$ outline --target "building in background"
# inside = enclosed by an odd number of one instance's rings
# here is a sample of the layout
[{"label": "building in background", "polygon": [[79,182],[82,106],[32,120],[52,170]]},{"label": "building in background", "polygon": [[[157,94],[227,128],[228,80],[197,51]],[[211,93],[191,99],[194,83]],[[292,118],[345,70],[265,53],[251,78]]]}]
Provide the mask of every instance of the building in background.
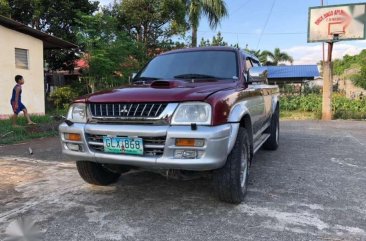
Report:
[{"label": "building in background", "polygon": [[45,114],[45,99],[44,62],[44,50],[49,49],[59,49],[76,48],[77,46],[73,44],[42,32],[34,29],[18,22],[0,15],[0,92],[0,118],[6,118],[13,113],[10,104],[11,93],[15,83],[14,77],[18,74],[23,76],[25,80],[25,85],[22,95],[22,99],[26,105],[30,114]]}]

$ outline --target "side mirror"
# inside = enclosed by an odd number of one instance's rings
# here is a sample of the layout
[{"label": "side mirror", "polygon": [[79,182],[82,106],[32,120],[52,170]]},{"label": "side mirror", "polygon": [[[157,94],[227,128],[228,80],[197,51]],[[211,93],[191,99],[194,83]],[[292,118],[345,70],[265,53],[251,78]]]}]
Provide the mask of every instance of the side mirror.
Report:
[{"label": "side mirror", "polygon": [[267,80],[268,74],[268,72],[267,67],[263,66],[257,66],[259,67],[254,67],[250,68],[247,74],[247,83],[261,82],[268,83],[268,78]]}]

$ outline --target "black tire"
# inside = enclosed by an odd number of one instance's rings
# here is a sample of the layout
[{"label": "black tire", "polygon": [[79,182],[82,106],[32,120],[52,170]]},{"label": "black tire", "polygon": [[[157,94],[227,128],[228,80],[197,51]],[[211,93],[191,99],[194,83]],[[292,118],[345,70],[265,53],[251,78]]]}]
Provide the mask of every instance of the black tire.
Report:
[{"label": "black tire", "polygon": [[250,157],[250,145],[248,133],[246,129],[242,127],[240,127],[234,146],[231,152],[227,158],[225,165],[221,168],[214,171],[213,176],[214,187],[217,194],[220,200],[230,203],[237,204],[241,203],[243,201],[247,191],[249,173]]},{"label": "black tire", "polygon": [[279,134],[280,130],[279,123],[279,115],[278,110],[276,110],[271,119],[271,123],[266,132],[270,134],[270,136],[263,145],[263,148],[267,150],[275,150],[278,148],[279,144]]},{"label": "black tire", "polygon": [[104,186],[117,182],[117,181],[121,174],[112,172],[102,166],[101,164],[93,162],[87,161],[77,161],[76,164],[79,174],[85,182],[96,185]]}]

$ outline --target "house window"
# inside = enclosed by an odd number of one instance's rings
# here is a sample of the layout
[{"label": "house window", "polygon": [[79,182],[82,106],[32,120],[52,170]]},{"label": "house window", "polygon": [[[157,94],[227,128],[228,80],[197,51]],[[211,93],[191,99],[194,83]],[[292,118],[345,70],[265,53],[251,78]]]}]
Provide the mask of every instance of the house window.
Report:
[{"label": "house window", "polygon": [[15,48],[15,62],[16,68],[27,69],[29,69],[28,54],[28,50],[26,49]]}]

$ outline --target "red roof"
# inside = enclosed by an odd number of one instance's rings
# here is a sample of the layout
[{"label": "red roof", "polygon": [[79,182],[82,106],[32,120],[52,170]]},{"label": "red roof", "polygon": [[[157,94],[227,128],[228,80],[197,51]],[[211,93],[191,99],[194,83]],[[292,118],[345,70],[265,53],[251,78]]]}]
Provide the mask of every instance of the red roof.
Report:
[{"label": "red roof", "polygon": [[78,59],[80,60],[76,60],[75,63],[75,68],[79,68],[84,69],[89,67],[89,66],[88,62],[84,59]]}]

